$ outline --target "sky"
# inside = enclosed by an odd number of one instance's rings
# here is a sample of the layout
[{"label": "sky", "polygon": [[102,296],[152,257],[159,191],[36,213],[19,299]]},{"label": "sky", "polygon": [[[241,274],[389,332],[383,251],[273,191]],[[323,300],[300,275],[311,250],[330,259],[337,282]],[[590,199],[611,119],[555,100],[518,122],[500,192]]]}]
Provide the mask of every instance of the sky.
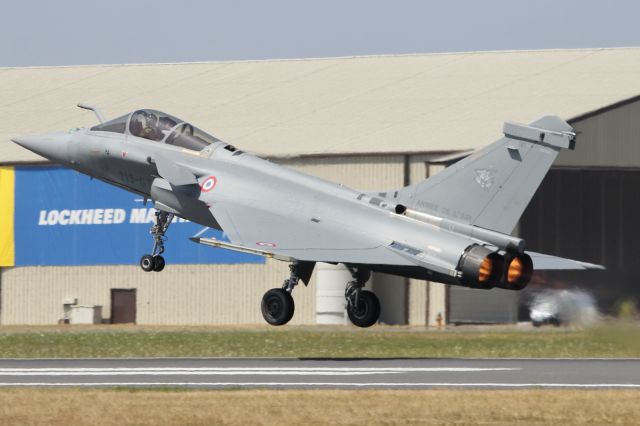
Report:
[{"label": "sky", "polygon": [[315,1],[293,0],[172,1],[152,0],[109,0],[105,1],[71,0],[44,1],[22,0],[3,3],[3,24],[0,28],[0,66],[31,66],[271,59],[471,51],[640,46],[640,3],[636,0],[466,0],[392,0],[325,0]]}]

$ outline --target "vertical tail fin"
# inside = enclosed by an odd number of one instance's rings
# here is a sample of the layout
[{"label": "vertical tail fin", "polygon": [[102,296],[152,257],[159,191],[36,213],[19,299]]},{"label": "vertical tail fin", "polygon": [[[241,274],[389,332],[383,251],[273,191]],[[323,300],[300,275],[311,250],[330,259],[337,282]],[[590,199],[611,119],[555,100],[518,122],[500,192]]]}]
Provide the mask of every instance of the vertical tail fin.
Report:
[{"label": "vertical tail fin", "polygon": [[504,123],[504,137],[492,144],[472,154],[425,181],[402,189],[398,194],[399,201],[407,207],[439,216],[508,234],[512,232],[519,219],[561,149],[574,149],[575,133],[570,125],[557,116],[545,116],[528,125],[524,125],[508,122]]}]

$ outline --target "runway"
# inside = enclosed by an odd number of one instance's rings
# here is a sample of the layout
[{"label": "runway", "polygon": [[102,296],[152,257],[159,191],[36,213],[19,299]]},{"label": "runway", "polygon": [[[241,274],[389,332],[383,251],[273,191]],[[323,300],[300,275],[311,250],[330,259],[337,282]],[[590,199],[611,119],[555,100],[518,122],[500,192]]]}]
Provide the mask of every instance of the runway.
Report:
[{"label": "runway", "polygon": [[407,389],[440,388],[640,388],[640,359],[613,360],[609,359],[384,359],[218,359],[150,359],[26,359],[0,360],[0,387],[19,387],[32,386],[55,387],[102,387],[125,386],[150,387],[159,386],[217,388],[399,388]]}]

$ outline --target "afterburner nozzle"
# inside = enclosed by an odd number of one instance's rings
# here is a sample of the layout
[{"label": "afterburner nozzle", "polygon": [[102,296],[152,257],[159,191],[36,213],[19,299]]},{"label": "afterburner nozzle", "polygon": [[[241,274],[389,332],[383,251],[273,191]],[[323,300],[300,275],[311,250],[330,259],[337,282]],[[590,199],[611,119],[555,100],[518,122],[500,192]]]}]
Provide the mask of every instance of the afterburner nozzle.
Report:
[{"label": "afterburner nozzle", "polygon": [[509,264],[507,275],[507,279],[508,283],[513,284],[519,281],[522,276],[523,268],[523,263],[520,258],[516,257]]},{"label": "afterburner nozzle", "polygon": [[533,272],[533,263],[530,256],[529,257],[526,253],[517,255],[509,254],[505,255],[507,265],[504,277],[497,285],[497,287],[512,290],[521,290],[525,288],[531,279]]},{"label": "afterburner nozzle", "polygon": [[473,244],[466,249],[459,262],[459,269],[461,273],[461,279],[462,285],[474,288],[480,288],[487,289],[491,288],[500,280],[500,276],[503,275],[504,267],[504,258],[498,253],[477,244]]},{"label": "afterburner nozzle", "polygon": [[490,258],[487,255],[482,261],[480,265],[478,277],[478,281],[482,283],[487,282],[491,276],[492,271],[493,267],[493,264]]}]

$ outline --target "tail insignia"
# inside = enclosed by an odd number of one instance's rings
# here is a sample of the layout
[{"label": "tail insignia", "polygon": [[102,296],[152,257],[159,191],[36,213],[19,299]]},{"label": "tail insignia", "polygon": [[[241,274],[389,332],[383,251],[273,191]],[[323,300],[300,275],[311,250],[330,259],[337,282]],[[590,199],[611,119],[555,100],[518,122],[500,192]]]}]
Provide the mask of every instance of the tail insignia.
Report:
[{"label": "tail insignia", "polygon": [[475,180],[484,190],[489,190],[495,182],[496,170],[486,169],[476,169],[476,175]]}]

